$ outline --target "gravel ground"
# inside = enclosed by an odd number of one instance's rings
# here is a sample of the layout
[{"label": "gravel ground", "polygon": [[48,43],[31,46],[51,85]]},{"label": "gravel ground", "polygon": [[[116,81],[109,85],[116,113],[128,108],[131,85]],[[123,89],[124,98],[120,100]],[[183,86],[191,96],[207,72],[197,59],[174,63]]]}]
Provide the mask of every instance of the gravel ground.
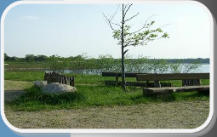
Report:
[{"label": "gravel ground", "polygon": [[47,110],[33,112],[17,111],[13,111],[7,106],[5,112],[7,118],[11,124],[19,128],[187,128],[195,128],[201,125],[207,119],[209,111],[209,101],[181,101],[179,102],[169,102],[159,103],[141,104],[129,106],[102,107],[93,107],[77,109],[57,110]]}]

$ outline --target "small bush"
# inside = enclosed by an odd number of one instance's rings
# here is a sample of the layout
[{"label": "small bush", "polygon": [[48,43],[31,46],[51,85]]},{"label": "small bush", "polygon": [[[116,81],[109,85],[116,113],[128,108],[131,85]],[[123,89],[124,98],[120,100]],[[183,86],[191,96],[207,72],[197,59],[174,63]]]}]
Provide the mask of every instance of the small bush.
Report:
[{"label": "small bush", "polygon": [[42,93],[40,89],[40,88],[34,86],[29,89],[27,89],[26,93],[19,98],[20,99],[15,100],[16,103],[24,103],[30,101],[38,101],[43,104],[57,105],[58,104],[70,103],[73,102],[78,101],[84,98],[82,95],[76,92],[72,93],[55,94]]}]

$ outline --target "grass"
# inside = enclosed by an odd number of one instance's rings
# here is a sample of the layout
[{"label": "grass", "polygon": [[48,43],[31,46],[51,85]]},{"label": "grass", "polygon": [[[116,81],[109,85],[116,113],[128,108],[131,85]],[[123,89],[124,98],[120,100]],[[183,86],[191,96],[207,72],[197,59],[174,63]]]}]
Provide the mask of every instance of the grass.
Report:
[{"label": "grass", "polygon": [[[20,71],[16,71],[10,72],[12,71],[6,71],[5,74],[5,80],[9,80],[24,81],[30,81],[43,80],[44,76],[44,72],[36,71],[24,72]],[[104,80],[114,80],[114,78],[110,77],[103,77],[99,75],[89,75],[75,74],[75,75],[71,74],[67,74],[65,75],[71,76],[73,75],[75,78],[75,84],[103,84]]]},{"label": "grass", "polygon": [[63,109],[80,108],[92,106],[92,107],[99,106],[120,106],[151,103],[164,102],[182,101],[186,100],[190,101],[197,100],[205,100],[205,101],[209,100],[209,96],[204,94],[197,93],[197,92],[177,93],[167,96],[165,96],[143,97],[141,88],[128,88],[128,92],[124,93],[120,87],[88,86],[76,86],[78,91],[74,93],[56,94],[47,94],[41,93],[40,89],[36,87],[32,87],[26,90],[26,93],[16,100],[11,102],[7,105],[11,107],[15,110],[30,111],[35,111],[45,109]]},{"label": "grass", "polygon": [[[5,80],[25,81],[30,81],[43,80],[44,74],[44,72],[36,71],[24,71],[26,72],[18,71],[5,71]],[[104,81],[107,80],[115,80],[115,78],[113,77],[103,77],[99,75],[91,75],[73,74],[65,74],[69,76],[74,76],[75,78],[75,85],[78,84],[89,84],[100,85],[104,85]],[[171,82],[173,86],[181,86],[181,80],[174,80],[172,81],[163,81],[166,82]],[[209,84],[209,80],[205,79],[202,79],[201,82],[202,85],[207,85]],[[134,78],[126,78],[126,81],[136,81],[136,79]]]},{"label": "grass", "polygon": [[[33,81],[38,80],[43,80],[43,72],[33,71],[35,72],[9,72],[5,71],[5,89],[12,90],[20,89],[25,90],[18,98],[5,102],[5,113],[8,120],[11,124],[19,128],[138,128],[194,128],[200,126],[207,118],[209,111],[209,95],[196,92],[197,91],[191,92],[175,93],[165,96],[142,97],[142,87],[127,87],[127,93],[123,92],[120,86],[105,86],[104,80],[113,80],[116,78],[110,77],[102,77],[98,75],[75,75],[75,85],[78,91],[74,93],[54,94],[48,94],[42,93],[40,89],[33,86]],[[171,82],[173,86],[181,86],[181,81],[165,81],[167,82]],[[205,85],[209,84],[209,80],[202,80],[202,84]],[[127,81],[135,81],[135,78],[127,78]]]},{"label": "grass", "polygon": [[[5,71],[5,81],[9,80],[11,81],[4,86],[7,87],[14,86],[12,81],[16,82],[15,87],[20,80],[21,84],[24,81],[28,81],[24,87],[26,87],[25,94],[16,100],[6,104],[7,107],[11,107],[15,110],[34,111],[45,109],[61,109],[80,108],[92,106],[92,107],[97,106],[115,106],[120,105],[118,106],[141,104],[161,102],[181,101],[186,100],[192,101],[193,100],[209,100],[209,96],[207,95],[195,92],[175,93],[171,95],[167,96],[163,96],[143,97],[142,95],[142,91],[141,87],[127,87],[128,92],[124,93],[121,87],[115,86],[104,86],[104,80],[114,80],[114,77],[104,77],[97,75],[75,75],[75,84],[77,89],[77,93],[67,93],[59,95],[43,94],[39,88],[32,86],[32,81],[39,80],[43,80],[43,72],[9,72]],[[181,81],[167,81],[172,83],[173,86],[181,86]],[[201,84],[209,84],[209,80],[203,80]],[[127,81],[135,81],[135,78],[128,78]],[[70,73],[66,75],[71,75]]]},{"label": "grass", "polygon": [[9,80],[20,81],[30,81],[43,80],[44,74],[43,72],[38,72],[28,71],[24,72],[20,71],[16,72],[17,71],[10,72],[12,71],[5,71],[4,76],[5,74],[5,80]]},{"label": "grass", "polygon": [[33,86],[33,83],[28,81],[19,81],[5,80],[4,83],[5,86],[4,87],[5,90],[23,90],[28,88],[32,88],[30,87]]}]

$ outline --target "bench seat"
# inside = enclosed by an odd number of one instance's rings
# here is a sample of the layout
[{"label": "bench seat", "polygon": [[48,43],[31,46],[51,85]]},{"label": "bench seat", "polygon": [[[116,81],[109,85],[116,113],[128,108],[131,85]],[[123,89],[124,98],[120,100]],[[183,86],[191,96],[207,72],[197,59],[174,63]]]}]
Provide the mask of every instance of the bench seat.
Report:
[{"label": "bench seat", "polygon": [[160,87],[156,88],[143,88],[143,94],[144,96],[148,95],[161,94],[169,94],[175,92],[188,92],[193,91],[204,92],[208,92],[209,90],[209,85],[206,85],[202,86],[192,86],[176,87],[164,87],[158,88]]}]

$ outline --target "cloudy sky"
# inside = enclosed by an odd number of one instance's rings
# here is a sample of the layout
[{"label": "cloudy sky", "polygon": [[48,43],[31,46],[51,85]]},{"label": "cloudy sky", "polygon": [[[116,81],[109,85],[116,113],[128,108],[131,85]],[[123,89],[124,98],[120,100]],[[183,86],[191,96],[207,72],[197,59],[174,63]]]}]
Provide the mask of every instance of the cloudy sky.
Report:
[{"label": "cloudy sky", "polygon": [[[100,55],[111,55],[116,58],[120,57],[121,49],[117,41],[113,39],[111,30],[103,17],[103,13],[109,16],[118,10],[117,14],[114,20],[116,23],[120,22],[120,4],[22,4],[16,6],[9,10],[4,21],[5,27],[5,52],[10,56],[14,56],[23,57],[27,54],[33,54],[37,55],[42,54],[49,56],[54,54],[66,57],[71,56],[75,56],[80,54],[84,54],[89,57],[97,57]],[[147,19],[156,21],[155,27],[160,27],[169,34],[170,38],[157,40],[145,46],[137,47],[131,47],[128,53],[128,57],[136,58],[139,56],[144,56],[154,58],[207,58],[210,56],[211,48],[211,21],[208,13],[202,6],[194,2],[178,3],[180,2],[160,3],[145,3],[134,4],[129,12],[128,16],[133,15],[139,11],[140,15],[128,24],[132,26],[132,30],[135,30],[142,26]]]}]

